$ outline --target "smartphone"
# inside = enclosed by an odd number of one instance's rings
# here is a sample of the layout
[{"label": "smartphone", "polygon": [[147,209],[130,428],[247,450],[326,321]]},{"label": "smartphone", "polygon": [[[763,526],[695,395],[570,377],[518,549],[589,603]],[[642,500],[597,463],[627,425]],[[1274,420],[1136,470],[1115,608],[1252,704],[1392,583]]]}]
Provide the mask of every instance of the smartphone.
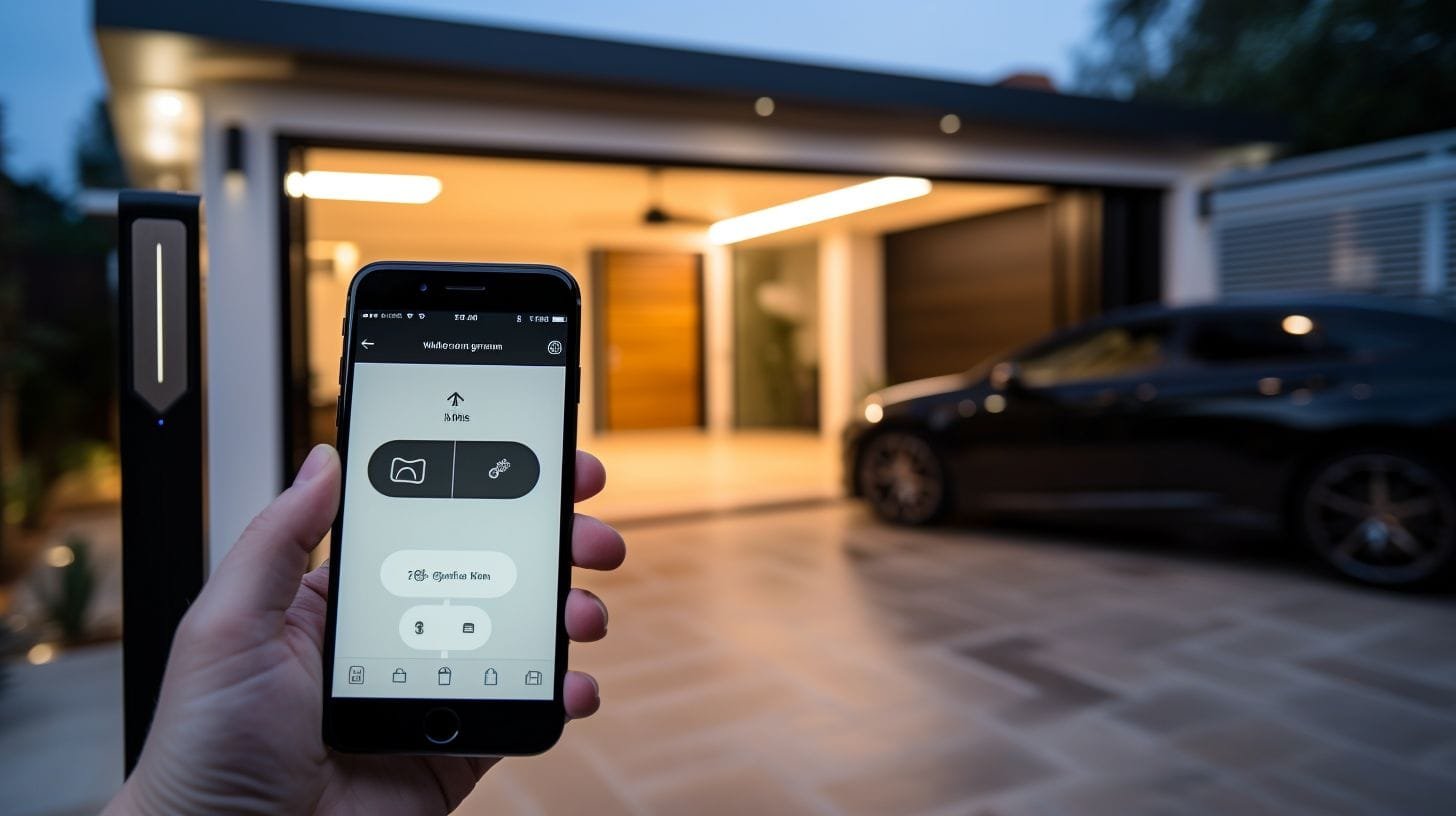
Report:
[{"label": "smartphone", "polygon": [[350,285],[343,334],[336,436],[343,465],[342,501],[332,534],[330,589],[325,641],[323,737],[338,751],[475,755],[537,754],[554,744],[564,728],[563,682],[568,654],[563,613],[569,578],[579,370],[580,288],[561,268],[531,265],[382,262],[363,267]]}]

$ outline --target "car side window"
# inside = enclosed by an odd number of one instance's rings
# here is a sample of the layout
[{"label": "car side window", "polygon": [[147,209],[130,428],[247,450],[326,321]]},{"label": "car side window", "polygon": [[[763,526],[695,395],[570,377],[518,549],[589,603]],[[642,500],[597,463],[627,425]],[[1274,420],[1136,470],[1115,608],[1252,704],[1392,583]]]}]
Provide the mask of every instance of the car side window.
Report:
[{"label": "car side window", "polygon": [[1251,313],[1203,317],[1195,322],[1188,343],[1188,354],[1193,360],[1213,364],[1227,364],[1318,361],[1347,356],[1347,350],[1330,336],[1323,318],[1299,313]]},{"label": "car side window", "polygon": [[1099,328],[1047,347],[1033,351],[1017,361],[1022,382],[1028,386],[1035,387],[1126,377],[1154,369],[1166,362],[1173,328],[1172,322],[1160,320],[1149,322]]}]

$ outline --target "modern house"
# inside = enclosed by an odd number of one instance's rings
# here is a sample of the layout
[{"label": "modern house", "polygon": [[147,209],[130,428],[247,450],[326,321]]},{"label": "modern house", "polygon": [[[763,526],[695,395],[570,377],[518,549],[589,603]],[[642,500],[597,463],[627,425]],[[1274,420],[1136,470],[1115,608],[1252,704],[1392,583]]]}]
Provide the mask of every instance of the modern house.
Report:
[{"label": "modern house", "polygon": [[[1127,303],[1197,299],[1215,292],[1211,230],[1200,213],[1201,192],[1218,173],[1265,160],[1280,130],[1266,121],[1219,112],[1068,96],[1041,89],[982,85],[264,0],[95,0],[95,23],[126,167],[135,186],[200,189],[205,197],[211,512],[213,540],[229,541],[277,489],[311,442],[331,439],[339,321],[349,276],[362,263],[381,258],[539,261],[559,264],[579,276],[585,292],[583,434],[647,445],[665,429],[692,428],[721,445],[772,428],[831,443],[863,394],[884,383],[957,370],[1055,327]],[[824,195],[858,197],[843,215],[800,226],[784,220],[758,236],[710,226],[740,215]]]}]

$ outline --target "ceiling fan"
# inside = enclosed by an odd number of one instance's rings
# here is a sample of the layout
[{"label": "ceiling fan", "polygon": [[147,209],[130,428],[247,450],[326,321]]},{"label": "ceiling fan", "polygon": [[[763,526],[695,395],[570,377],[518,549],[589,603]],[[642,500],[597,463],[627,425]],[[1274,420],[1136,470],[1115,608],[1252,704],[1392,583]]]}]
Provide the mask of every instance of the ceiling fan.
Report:
[{"label": "ceiling fan", "polygon": [[640,218],[641,223],[645,226],[679,225],[694,226],[706,226],[712,223],[713,219],[706,218],[668,211],[662,204],[661,179],[662,167],[648,167],[647,171],[648,191],[648,203]]}]

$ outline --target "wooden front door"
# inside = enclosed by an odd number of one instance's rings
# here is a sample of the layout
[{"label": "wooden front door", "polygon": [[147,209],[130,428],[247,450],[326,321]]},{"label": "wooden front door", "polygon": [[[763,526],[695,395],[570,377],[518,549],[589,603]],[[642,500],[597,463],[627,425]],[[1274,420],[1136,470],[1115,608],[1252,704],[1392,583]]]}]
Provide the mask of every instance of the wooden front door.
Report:
[{"label": "wooden front door", "polygon": [[598,428],[612,430],[696,427],[703,425],[702,325],[701,304],[702,285],[700,256],[688,253],[653,253],[609,251],[598,253],[596,286],[598,353]]}]

